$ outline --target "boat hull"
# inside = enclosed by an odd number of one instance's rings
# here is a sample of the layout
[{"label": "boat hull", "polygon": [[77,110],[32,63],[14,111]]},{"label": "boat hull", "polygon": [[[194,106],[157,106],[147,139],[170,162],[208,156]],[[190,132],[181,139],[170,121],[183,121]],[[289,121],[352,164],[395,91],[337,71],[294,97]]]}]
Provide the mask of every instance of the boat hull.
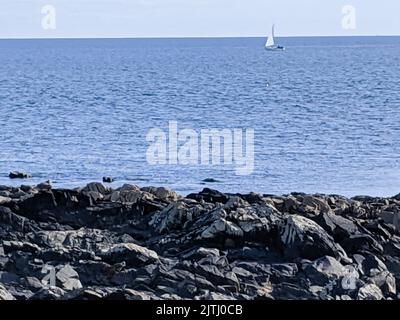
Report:
[{"label": "boat hull", "polygon": [[270,51],[284,51],[286,50],[285,47],[279,46],[267,46],[266,45],[265,50]]}]

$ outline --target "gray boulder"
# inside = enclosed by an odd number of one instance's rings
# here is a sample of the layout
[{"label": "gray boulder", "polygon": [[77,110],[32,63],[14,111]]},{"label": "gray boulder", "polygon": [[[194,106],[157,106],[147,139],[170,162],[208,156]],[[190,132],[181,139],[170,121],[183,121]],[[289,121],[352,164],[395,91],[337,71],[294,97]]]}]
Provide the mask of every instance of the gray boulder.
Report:
[{"label": "gray boulder", "polygon": [[311,264],[307,265],[305,268],[305,272],[313,284],[320,285],[324,285],[329,282],[335,280],[337,281],[345,276],[347,272],[345,268],[339,261],[334,258],[329,256],[325,256],[320,258],[316,260]]},{"label": "gray boulder", "polygon": [[380,300],[384,299],[384,297],[381,290],[377,285],[373,284],[366,284],[366,285],[360,288],[358,292],[357,299],[360,300]]},{"label": "gray boulder", "polygon": [[105,195],[109,192],[109,189],[105,187],[102,183],[94,182],[87,184],[82,190],[83,193],[92,192],[96,192],[100,194]]},{"label": "gray boulder", "polygon": [[112,263],[118,263],[125,262],[129,266],[137,267],[158,262],[159,258],[156,252],[135,244],[133,243],[121,243],[113,245],[99,254],[106,261]]},{"label": "gray boulder", "polygon": [[0,301],[3,300],[15,300],[15,299],[12,294],[10,294],[4,286],[0,283]]},{"label": "gray boulder", "polygon": [[82,288],[82,285],[79,279],[79,276],[77,272],[69,265],[64,265],[66,266],[61,267],[56,274],[56,279],[58,283],[61,288],[67,291],[69,291]]},{"label": "gray boulder", "polygon": [[332,256],[339,259],[347,257],[347,256],[343,249],[339,244],[335,243],[334,239],[321,227],[313,221],[305,217],[298,215],[290,215],[286,220],[281,232],[281,238],[285,251],[285,255],[292,258],[295,257],[302,257],[313,260],[326,255]]}]

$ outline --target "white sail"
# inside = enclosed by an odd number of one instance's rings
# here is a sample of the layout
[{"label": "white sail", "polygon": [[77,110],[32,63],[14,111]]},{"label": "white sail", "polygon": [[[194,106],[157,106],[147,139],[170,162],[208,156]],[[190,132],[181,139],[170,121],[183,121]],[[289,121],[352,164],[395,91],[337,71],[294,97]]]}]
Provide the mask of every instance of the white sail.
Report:
[{"label": "white sail", "polygon": [[269,36],[265,46],[268,47],[273,46],[275,45],[274,36],[274,24],[272,27],[272,32],[270,36]]}]

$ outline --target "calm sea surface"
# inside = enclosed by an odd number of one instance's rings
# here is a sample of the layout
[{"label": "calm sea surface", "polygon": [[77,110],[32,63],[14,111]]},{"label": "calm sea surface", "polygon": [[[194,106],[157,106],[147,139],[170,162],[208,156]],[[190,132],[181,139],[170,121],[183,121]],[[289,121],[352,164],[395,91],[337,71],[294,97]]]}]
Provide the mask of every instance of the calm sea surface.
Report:
[{"label": "calm sea surface", "polygon": [[[59,186],[80,186],[89,181],[99,181],[104,176],[115,176],[118,184],[128,182],[140,185],[170,186],[182,193],[197,191],[206,186],[229,192],[257,192],[282,194],[293,191],[389,196],[400,192],[400,37],[288,38],[280,40],[280,44],[287,46],[287,52],[267,52],[263,50],[264,39],[211,39],[29,40],[0,40],[0,184],[33,184],[50,178]],[[149,165],[146,160],[146,135],[151,128],[158,127],[166,131],[170,120],[178,121],[178,127],[199,130],[203,128],[255,128],[255,170],[251,176],[236,176],[235,165],[211,166]],[[35,178],[25,181],[10,181],[7,175],[12,169],[31,172]],[[219,183],[201,183],[206,178],[218,179]]]}]

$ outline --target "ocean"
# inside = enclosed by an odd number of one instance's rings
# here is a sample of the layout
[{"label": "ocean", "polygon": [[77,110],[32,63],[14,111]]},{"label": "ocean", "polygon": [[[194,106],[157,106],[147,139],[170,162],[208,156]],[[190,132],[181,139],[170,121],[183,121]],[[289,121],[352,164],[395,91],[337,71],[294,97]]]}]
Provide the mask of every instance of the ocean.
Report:
[{"label": "ocean", "polygon": [[[166,186],[185,194],[208,187],[226,192],[282,194],[291,192],[328,193],[350,196],[365,194],[373,196],[391,196],[400,192],[400,37],[312,37],[308,38],[282,38],[277,41],[288,48],[285,52],[268,52],[263,49],[265,38],[170,39],[0,40],[0,185],[34,184],[50,179],[59,187],[76,187],[109,175],[116,178],[115,186],[128,183],[144,186]],[[190,128],[196,131],[214,128],[219,129],[250,128],[254,130],[254,172],[248,175],[237,175],[234,164],[209,165],[195,164],[190,165],[174,164],[150,165],[146,158],[149,142],[145,140],[150,129],[157,128],[167,131],[169,121],[176,121],[180,129]],[[29,171],[34,178],[25,180],[9,180],[8,175],[11,170]],[[212,178],[217,182],[203,182]]]}]

